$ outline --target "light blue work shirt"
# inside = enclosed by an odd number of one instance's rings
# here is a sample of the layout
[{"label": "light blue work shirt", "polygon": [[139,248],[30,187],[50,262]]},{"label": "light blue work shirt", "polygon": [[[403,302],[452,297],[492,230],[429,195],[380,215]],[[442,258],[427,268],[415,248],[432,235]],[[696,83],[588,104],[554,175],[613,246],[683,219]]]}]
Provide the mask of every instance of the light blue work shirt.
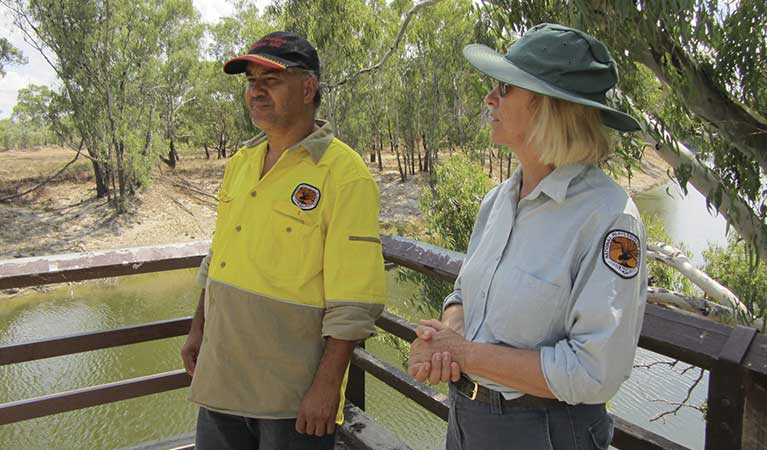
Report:
[{"label": "light blue work shirt", "polygon": [[[570,404],[603,403],[611,398],[630,374],[641,328],[647,289],[646,244],[644,229],[637,208],[624,190],[595,165],[572,164],[557,168],[547,176],[524,198],[519,200],[522,170],[520,165],[510,179],[492,189],[482,201],[465,260],[455,284],[455,290],[445,300],[445,307],[461,302],[464,308],[465,338],[471,341],[540,351],[543,374],[550,390],[557,398]],[[501,392],[507,400],[521,396],[521,392],[469,373],[470,377],[480,384]]]}]

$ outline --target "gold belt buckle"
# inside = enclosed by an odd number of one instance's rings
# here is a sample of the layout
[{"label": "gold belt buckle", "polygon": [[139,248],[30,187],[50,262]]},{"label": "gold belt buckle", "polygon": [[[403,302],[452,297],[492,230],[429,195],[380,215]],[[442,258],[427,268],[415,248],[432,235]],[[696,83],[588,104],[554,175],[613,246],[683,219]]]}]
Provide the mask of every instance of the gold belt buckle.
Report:
[{"label": "gold belt buckle", "polygon": [[475,400],[477,396],[478,390],[478,385],[477,383],[472,381],[473,385],[474,385],[473,390],[471,395],[470,400]]}]

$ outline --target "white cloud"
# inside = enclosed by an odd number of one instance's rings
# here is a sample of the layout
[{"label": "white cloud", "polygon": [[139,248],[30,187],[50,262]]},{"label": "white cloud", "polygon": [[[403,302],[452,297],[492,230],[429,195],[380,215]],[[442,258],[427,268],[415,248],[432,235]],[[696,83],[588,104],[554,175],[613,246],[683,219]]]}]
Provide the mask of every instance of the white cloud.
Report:
[{"label": "white cloud", "polygon": [[233,14],[233,5],[229,2],[224,2],[220,0],[193,0],[192,2],[195,8],[200,12],[202,21],[210,23],[216,23],[220,18]]}]

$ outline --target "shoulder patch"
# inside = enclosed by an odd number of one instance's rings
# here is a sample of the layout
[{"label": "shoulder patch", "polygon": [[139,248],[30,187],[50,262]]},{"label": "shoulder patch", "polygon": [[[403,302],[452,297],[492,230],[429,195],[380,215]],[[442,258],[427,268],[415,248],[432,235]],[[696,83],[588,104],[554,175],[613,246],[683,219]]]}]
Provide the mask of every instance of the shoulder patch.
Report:
[{"label": "shoulder patch", "polygon": [[633,278],[639,271],[639,264],[641,256],[640,243],[639,238],[632,233],[622,230],[611,230],[606,236],[603,243],[602,256],[603,262],[613,271],[623,278],[628,279]]},{"label": "shoulder patch", "polygon": [[311,210],[317,207],[320,200],[321,193],[319,189],[306,183],[300,183],[294,190],[291,196],[292,202],[298,207],[303,210]]}]

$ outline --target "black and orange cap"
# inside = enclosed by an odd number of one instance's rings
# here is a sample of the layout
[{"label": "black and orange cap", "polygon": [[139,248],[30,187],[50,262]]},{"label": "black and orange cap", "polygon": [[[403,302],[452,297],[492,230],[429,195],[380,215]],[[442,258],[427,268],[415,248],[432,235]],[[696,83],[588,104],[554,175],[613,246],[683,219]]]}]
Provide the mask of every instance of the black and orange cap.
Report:
[{"label": "black and orange cap", "polygon": [[266,67],[282,70],[292,67],[298,67],[314,71],[319,77],[320,69],[319,58],[316,49],[303,37],[295,33],[290,32],[278,31],[266,35],[251,45],[246,55],[239,56],[231,59],[224,64],[224,71],[228,74],[237,74],[245,72],[248,63],[253,62]]}]

